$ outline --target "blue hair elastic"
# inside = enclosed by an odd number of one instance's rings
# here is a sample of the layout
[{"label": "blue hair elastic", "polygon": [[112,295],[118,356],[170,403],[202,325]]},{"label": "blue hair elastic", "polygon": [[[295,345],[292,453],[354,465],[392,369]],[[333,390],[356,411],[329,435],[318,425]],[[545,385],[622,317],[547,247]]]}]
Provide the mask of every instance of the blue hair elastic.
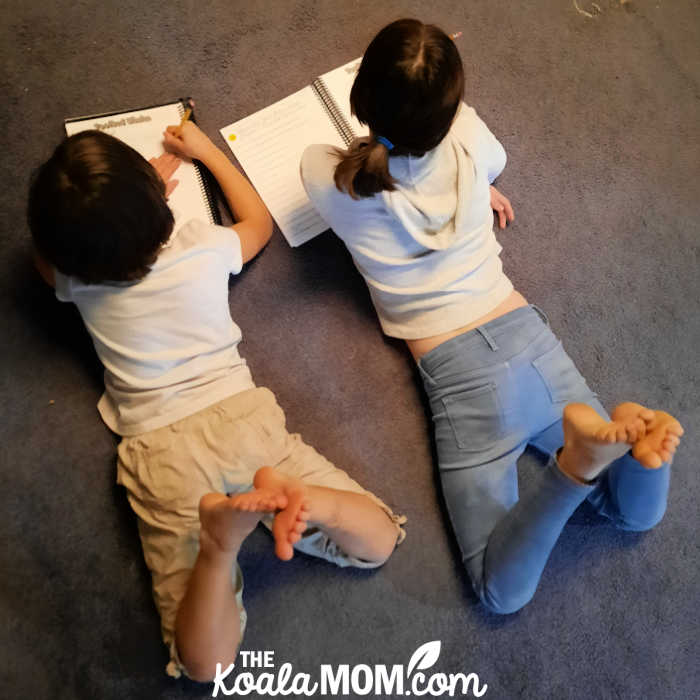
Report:
[{"label": "blue hair elastic", "polygon": [[394,148],[394,144],[390,142],[387,138],[384,137],[379,135],[375,135],[375,139],[377,142],[382,144],[390,151]]}]

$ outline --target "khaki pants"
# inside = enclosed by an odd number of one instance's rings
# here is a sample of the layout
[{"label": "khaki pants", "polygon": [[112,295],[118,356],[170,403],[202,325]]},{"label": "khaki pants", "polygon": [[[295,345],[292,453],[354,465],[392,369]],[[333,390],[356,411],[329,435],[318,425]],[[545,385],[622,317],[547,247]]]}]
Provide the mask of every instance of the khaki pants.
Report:
[{"label": "khaki pants", "polygon": [[[118,448],[118,482],[126,487],[129,501],[137,516],[145,560],[152,574],[154,598],[161,617],[162,636],[172,655],[166,671],[177,678],[183,669],[177,655],[174,640],[175,619],[198,553],[200,524],[198,514],[199,499],[208,492],[235,493],[250,490],[255,472],[262,466],[270,466],[310,484],[364,494],[374,501],[396,525],[398,543],[406,536],[401,527],[406,518],[394,514],[389,507],[302,441],[300,436],[286,432],[284,413],[277,404],[273,393],[264,388],[255,388],[230,397],[180,421],[145,434],[124,438]],[[320,530],[309,529],[295,546],[296,550],[332,561],[341,566],[372,567],[376,564],[348,556]],[[242,577],[237,565],[232,575],[241,614],[241,630],[247,620],[242,602]],[[263,521],[269,528],[273,519],[267,516]]]}]

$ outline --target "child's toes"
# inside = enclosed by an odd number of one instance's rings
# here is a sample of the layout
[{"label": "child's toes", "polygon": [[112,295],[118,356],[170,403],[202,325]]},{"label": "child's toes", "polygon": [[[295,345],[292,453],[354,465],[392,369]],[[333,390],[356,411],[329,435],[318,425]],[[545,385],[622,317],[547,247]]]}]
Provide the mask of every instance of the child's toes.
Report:
[{"label": "child's toes", "polygon": [[629,432],[628,439],[629,442],[635,442],[640,439],[644,437],[646,433],[646,424],[641,418],[637,418],[633,423]]},{"label": "child's toes", "polygon": [[632,438],[630,437],[633,430],[632,424],[623,424],[618,427],[616,435],[616,442],[633,442]]},{"label": "child's toes", "polygon": [[662,456],[665,461],[667,461],[675,454],[676,450],[676,445],[667,440],[662,445],[662,449],[663,451]]},{"label": "child's toes", "polygon": [[599,430],[597,434],[598,439],[603,442],[612,443],[617,440],[617,428],[614,422],[606,425]]},{"label": "child's toes", "polygon": [[647,448],[648,449],[643,449],[633,450],[633,455],[641,464],[647,468],[655,469],[662,465],[663,461],[659,454]]},{"label": "child's toes", "polygon": [[662,466],[663,460],[661,456],[657,453],[649,453],[643,462],[644,466],[649,468],[656,469]]},{"label": "child's toes", "polygon": [[244,511],[249,510],[249,505],[246,498],[243,494],[240,494],[231,499],[231,503],[233,507],[238,510],[242,510]]},{"label": "child's toes", "polygon": [[626,436],[626,432],[623,426],[618,424],[614,424],[609,427],[607,438],[607,441],[611,443],[616,442],[623,440]]},{"label": "child's toes", "polygon": [[655,411],[651,409],[647,408],[643,408],[639,413],[639,417],[646,422],[651,421],[655,416]]}]

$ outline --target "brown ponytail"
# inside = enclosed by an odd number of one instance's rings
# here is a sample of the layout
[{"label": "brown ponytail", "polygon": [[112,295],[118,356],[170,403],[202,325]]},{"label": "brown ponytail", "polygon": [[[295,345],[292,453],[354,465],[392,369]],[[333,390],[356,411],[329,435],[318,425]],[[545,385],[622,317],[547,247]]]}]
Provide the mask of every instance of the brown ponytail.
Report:
[{"label": "brown ponytail", "polygon": [[376,193],[386,190],[394,190],[395,179],[390,175],[388,166],[389,152],[386,146],[378,142],[371,136],[370,138],[358,139],[345,151],[336,148],[335,154],[341,159],[335,170],[334,179],[337,189],[347,193],[354,199],[371,196]]},{"label": "brown ponytail", "polygon": [[[336,150],[339,159],[334,178],[336,187],[356,199],[395,188],[395,180],[389,173],[389,157],[410,155],[419,157],[436,147],[448,132],[462,99],[464,90],[464,75],[460,56],[452,39],[438,27],[426,25],[415,19],[402,19],[388,25],[380,31],[367,48],[351,90],[350,101],[351,111],[361,123],[369,126],[373,136],[356,140],[346,151]],[[390,153],[385,145],[377,141],[374,135],[380,135],[394,145]]]}]

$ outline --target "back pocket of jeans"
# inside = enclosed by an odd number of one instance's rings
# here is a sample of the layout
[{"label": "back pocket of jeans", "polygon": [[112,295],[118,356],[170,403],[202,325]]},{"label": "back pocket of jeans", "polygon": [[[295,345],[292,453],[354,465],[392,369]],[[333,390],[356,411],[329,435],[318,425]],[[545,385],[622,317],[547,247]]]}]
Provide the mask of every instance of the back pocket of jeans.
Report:
[{"label": "back pocket of jeans", "polygon": [[484,385],[445,396],[442,400],[448,419],[453,431],[458,447],[463,450],[472,451],[481,451],[492,445],[500,436],[502,432],[502,413],[495,383]]},{"label": "back pocket of jeans", "polygon": [[532,363],[545,384],[553,403],[576,400],[591,394],[584,379],[564,349],[561,342],[557,342],[556,346],[536,359]]}]

